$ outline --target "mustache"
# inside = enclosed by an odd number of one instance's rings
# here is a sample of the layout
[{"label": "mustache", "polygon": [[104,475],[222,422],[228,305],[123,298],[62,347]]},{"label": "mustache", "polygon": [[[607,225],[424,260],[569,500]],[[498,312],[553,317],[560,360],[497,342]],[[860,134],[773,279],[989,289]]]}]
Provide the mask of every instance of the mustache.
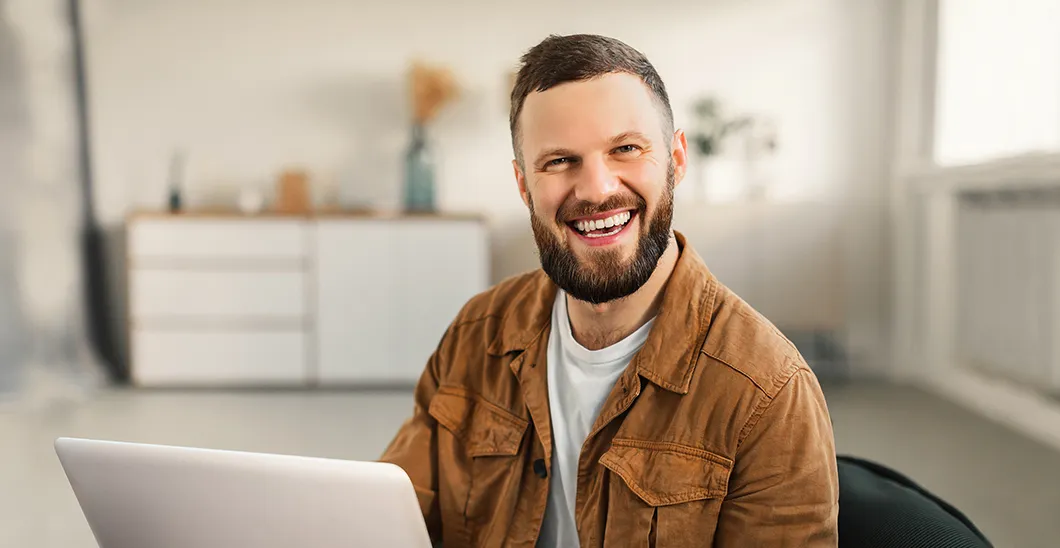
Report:
[{"label": "mustache", "polygon": [[559,222],[566,223],[577,218],[618,209],[634,209],[639,212],[643,212],[647,206],[646,201],[641,197],[633,194],[613,196],[601,203],[595,203],[583,200],[569,199],[558,209],[556,217]]}]

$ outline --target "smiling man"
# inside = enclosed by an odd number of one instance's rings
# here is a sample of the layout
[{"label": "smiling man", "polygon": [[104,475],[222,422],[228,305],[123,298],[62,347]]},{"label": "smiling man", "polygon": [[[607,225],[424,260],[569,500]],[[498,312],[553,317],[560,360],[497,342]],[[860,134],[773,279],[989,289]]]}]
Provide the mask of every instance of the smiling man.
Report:
[{"label": "smiling man", "polygon": [[624,43],[598,35],[551,36],[525,54],[510,101],[515,177],[539,251],[542,269],[507,280],[468,302],[444,335],[416,387],[414,412],[382,456],[405,469],[413,481],[431,536],[448,547],[489,546],[597,547],[602,546],[837,546],[838,484],[830,418],[817,380],[794,347],[771,324],[720,283],[672,225],[674,187],[684,178],[688,160],[685,133],[675,129],[666,88],[647,58]]}]

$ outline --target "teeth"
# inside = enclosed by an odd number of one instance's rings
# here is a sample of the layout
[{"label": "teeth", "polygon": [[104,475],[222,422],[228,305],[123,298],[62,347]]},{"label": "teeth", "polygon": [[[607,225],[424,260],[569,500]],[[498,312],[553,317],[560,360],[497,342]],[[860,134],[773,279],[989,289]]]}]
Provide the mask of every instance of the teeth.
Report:
[{"label": "teeth", "polygon": [[615,234],[621,230],[621,227],[616,227],[606,232],[600,233],[593,233],[585,235],[590,238],[596,238],[609,236]]},{"label": "teeth", "polygon": [[[579,221],[575,223],[575,227],[581,232],[590,232],[595,230],[599,230],[607,228],[620,227],[627,223],[631,218],[631,214],[629,211],[614,215],[605,219],[601,219],[584,221]],[[607,235],[617,232],[617,231],[609,231]]]}]

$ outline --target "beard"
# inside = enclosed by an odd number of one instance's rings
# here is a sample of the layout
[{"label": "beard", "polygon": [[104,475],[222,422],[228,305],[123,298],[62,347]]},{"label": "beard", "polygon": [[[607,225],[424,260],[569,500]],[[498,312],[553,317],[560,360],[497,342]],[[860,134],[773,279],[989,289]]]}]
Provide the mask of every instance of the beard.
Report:
[{"label": "beard", "polygon": [[564,245],[546,222],[538,218],[533,209],[533,198],[529,199],[531,223],[538,249],[542,268],[554,283],[575,299],[593,304],[600,304],[626,298],[644,285],[655,271],[659,260],[667,248],[671,233],[673,213],[674,166],[671,160],[667,173],[667,181],[659,203],[648,218],[646,201],[640,196],[615,196],[598,205],[587,202],[566,203],[557,212],[557,222],[566,229],[564,220],[616,209],[634,208],[640,227],[637,245],[632,257],[626,260],[620,250],[593,250],[581,261],[569,247]]}]

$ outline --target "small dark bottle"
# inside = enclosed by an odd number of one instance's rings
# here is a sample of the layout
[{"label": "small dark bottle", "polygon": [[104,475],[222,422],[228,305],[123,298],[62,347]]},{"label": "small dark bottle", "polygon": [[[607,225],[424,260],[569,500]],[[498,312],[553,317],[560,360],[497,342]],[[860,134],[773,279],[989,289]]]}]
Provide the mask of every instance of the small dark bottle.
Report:
[{"label": "small dark bottle", "polygon": [[184,163],[184,154],[181,152],[176,152],[171,159],[169,177],[168,208],[170,213],[179,213],[182,209],[182,197],[181,192]]}]

